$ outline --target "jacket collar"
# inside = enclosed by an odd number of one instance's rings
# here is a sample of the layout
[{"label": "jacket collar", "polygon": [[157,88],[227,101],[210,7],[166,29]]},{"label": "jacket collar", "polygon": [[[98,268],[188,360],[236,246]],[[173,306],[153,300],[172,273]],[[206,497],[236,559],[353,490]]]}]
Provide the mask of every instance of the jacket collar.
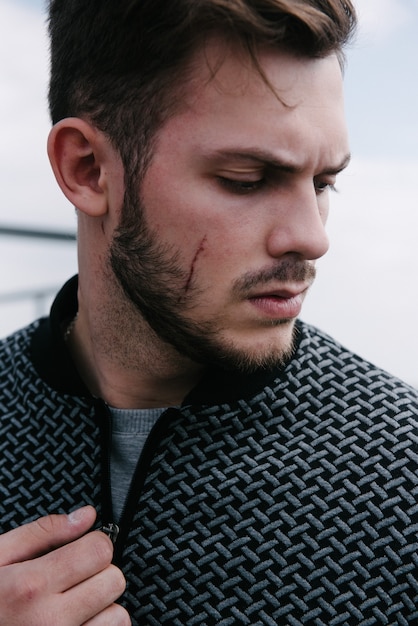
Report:
[{"label": "jacket collar", "polygon": [[33,336],[31,346],[32,358],[38,373],[44,381],[58,392],[79,396],[90,396],[90,393],[78,373],[64,339],[65,330],[77,314],[78,306],[77,296],[78,282],[78,277],[74,276],[62,288],[53,302],[49,318],[43,318]]},{"label": "jacket collar", "polygon": [[[65,329],[77,313],[78,307],[77,297],[78,277],[74,276],[61,289],[52,305],[49,317],[42,319],[32,338],[31,348],[33,361],[38,373],[46,383],[60,393],[84,397],[92,397],[79,374],[73,362],[64,339]],[[219,368],[209,368],[204,377],[185,399],[183,405],[207,404],[214,405],[254,396],[275,379],[283,377],[287,368],[276,367],[272,369],[260,369],[252,373],[246,373],[226,371]],[[300,325],[297,321],[297,328],[295,344],[295,352],[301,341]]]}]

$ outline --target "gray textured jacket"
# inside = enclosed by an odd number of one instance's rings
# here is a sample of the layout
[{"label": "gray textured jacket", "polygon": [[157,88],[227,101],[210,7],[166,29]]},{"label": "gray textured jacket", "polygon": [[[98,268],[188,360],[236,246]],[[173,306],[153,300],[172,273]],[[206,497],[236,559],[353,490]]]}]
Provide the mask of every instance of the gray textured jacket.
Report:
[{"label": "gray textured jacket", "polygon": [[[122,601],[129,611],[134,625],[206,626],[210,625],[357,626],[418,624],[418,393],[356,356],[314,328],[299,322],[296,353],[284,369],[244,376],[211,371],[178,409],[168,409],[156,424],[143,451],[134,476],[115,549],[115,559],[127,577],[127,589]],[[74,369],[59,331],[62,322],[72,318],[76,309],[76,279],[71,280],[57,297],[49,318],[37,322],[3,341],[0,348],[0,528],[2,532],[49,512],[65,512],[90,502],[98,509],[98,524],[112,521],[109,473],[110,417],[104,403],[90,396]]]}]

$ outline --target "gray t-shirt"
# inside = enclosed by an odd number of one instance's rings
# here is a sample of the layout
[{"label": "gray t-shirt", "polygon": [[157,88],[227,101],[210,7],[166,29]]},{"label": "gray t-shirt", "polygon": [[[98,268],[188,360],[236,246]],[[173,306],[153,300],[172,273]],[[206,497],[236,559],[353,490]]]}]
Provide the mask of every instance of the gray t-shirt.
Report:
[{"label": "gray t-shirt", "polygon": [[131,482],[138,460],[147,438],[152,428],[165,409],[161,408],[151,409],[118,409],[109,407],[112,417],[112,439],[110,468],[112,500],[114,520],[117,524],[120,519]]}]

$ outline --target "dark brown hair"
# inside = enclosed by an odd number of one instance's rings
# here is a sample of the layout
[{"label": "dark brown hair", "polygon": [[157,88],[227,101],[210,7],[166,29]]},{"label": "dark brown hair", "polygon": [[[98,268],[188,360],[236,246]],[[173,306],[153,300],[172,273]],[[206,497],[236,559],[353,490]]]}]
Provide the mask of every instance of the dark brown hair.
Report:
[{"label": "dark brown hair", "polygon": [[356,24],[355,10],[350,0],[49,0],[49,27],[51,42],[51,74],[49,98],[51,116],[54,123],[65,117],[76,116],[87,118],[107,135],[121,155],[128,177],[145,168],[152,138],[165,119],[174,112],[181,99],[178,87],[185,78],[185,69],[193,51],[210,35],[219,34],[239,41],[246,47],[256,64],[257,45],[278,46],[305,57],[323,57],[335,51],[342,60],[344,47],[351,37]]}]

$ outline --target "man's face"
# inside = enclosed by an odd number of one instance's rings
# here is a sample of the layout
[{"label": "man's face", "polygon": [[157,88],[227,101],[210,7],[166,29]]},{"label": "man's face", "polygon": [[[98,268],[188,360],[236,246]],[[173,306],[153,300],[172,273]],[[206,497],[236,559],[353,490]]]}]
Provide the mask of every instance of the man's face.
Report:
[{"label": "man's face", "polygon": [[[348,146],[344,119],[341,70],[335,56],[314,60],[299,59],[282,52],[266,50],[260,54],[260,65],[274,92],[242,53],[214,42],[194,58],[194,77],[184,95],[185,108],[165,123],[157,135],[151,163],[138,190],[130,190],[130,203],[137,206],[138,226],[133,235],[122,224],[112,244],[111,261],[113,269],[128,296],[161,339],[199,363],[217,362],[229,367],[254,367],[284,360],[291,350],[295,323],[307,291],[314,278],[314,262],[327,251],[328,241],[324,228],[328,212],[329,193],[339,172],[348,162]],[[219,65],[219,55],[226,51],[226,59]],[[215,76],[211,75],[209,67],[217,67]]]}]

